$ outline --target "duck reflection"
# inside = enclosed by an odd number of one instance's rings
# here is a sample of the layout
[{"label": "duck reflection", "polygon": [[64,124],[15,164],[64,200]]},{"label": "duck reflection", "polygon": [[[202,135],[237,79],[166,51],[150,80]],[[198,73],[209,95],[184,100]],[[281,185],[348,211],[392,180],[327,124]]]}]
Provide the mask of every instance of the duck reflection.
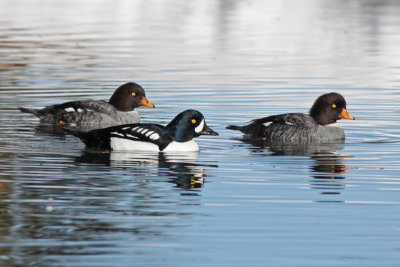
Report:
[{"label": "duck reflection", "polygon": [[331,152],[320,153],[311,155],[310,158],[314,159],[315,163],[314,165],[310,166],[310,169],[313,174],[313,180],[309,183],[311,183],[312,188],[322,190],[321,194],[340,194],[339,190],[345,188],[345,184],[341,180],[345,179],[345,174],[346,166],[343,159],[346,158],[336,153],[337,152],[329,151]]},{"label": "duck reflection", "polygon": [[[64,137],[66,136],[65,130],[63,129],[63,125],[57,124],[44,123],[40,123],[34,127],[36,133],[38,134],[47,135],[51,135],[55,136]],[[89,125],[81,125],[79,126],[71,124],[67,126],[69,128],[77,130],[86,132],[91,130],[98,129],[98,127]]]},{"label": "duck reflection", "polygon": [[[154,176],[167,177],[168,181],[176,185],[176,187],[183,189],[203,188],[204,180],[204,169],[205,165],[195,164],[198,153],[196,152],[185,153],[141,152],[113,152],[105,154],[89,151],[85,151],[81,156],[76,159],[76,162],[83,163],[88,163],[103,164],[115,168],[129,169],[131,173],[134,173],[146,176]],[[216,167],[216,165],[206,165],[209,167]]]},{"label": "duck reflection", "polygon": [[321,144],[306,144],[308,143],[293,144],[273,143],[261,140],[239,139],[243,142],[252,145],[248,148],[253,152],[258,152],[268,150],[270,156],[307,156],[315,162],[310,167],[311,174],[313,178],[310,182],[311,188],[315,189],[322,190],[321,194],[340,194],[340,190],[345,188],[345,184],[341,180],[345,179],[346,166],[344,160],[348,156],[343,156],[338,153],[338,151],[342,150],[344,145],[344,141],[339,141],[335,143]]},{"label": "duck reflection", "polygon": [[64,137],[66,135],[61,125],[52,124],[48,124],[42,123],[43,124],[39,124],[34,127],[36,133],[38,134],[49,135],[60,136]]},{"label": "duck reflection", "polygon": [[111,166],[115,167],[138,166],[144,166],[152,168],[145,168],[150,172],[152,172],[159,176],[167,176],[169,182],[173,183],[178,187],[184,189],[200,188],[203,187],[204,181],[203,174],[204,176],[204,169],[200,167],[200,165],[195,164],[199,152],[179,153],[136,153],[113,152],[110,156],[111,162]]}]

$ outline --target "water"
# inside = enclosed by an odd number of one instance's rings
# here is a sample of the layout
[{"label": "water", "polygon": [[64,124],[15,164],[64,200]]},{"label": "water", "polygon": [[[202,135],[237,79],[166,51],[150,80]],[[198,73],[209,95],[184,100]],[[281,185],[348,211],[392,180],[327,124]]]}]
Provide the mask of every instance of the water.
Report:
[{"label": "water", "polygon": [[[400,53],[400,3],[396,1],[195,1],[15,1],[3,0],[0,4],[0,209],[0,261],[3,266],[358,266],[397,266],[400,259],[400,129],[399,125]],[[18,112],[17,107],[35,108],[77,99],[107,99],[118,86],[129,81],[139,82],[146,90],[148,99],[156,105],[157,109],[139,108],[143,121],[166,124],[178,113],[187,108],[198,109],[205,115],[208,125],[220,133],[219,137],[198,137],[200,153],[182,155],[137,153],[114,153],[110,155],[85,151],[81,142],[74,137],[55,134],[40,126],[36,117]],[[344,127],[347,138],[345,144],[293,149],[269,149],[240,141],[240,134],[224,129],[227,124],[243,124],[252,119],[278,113],[307,112],[316,97],[329,91],[338,91],[346,97],[349,111],[358,120],[338,122]]]}]

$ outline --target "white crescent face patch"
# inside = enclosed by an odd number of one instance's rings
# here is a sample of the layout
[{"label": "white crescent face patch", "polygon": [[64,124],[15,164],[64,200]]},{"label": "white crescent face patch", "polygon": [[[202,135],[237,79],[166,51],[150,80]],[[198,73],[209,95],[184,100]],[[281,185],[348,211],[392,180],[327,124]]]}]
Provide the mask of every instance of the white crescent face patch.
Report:
[{"label": "white crescent face patch", "polygon": [[204,127],[205,121],[204,123],[204,119],[202,119],[202,120],[198,126],[196,127],[195,128],[195,132],[198,133],[202,131]]}]

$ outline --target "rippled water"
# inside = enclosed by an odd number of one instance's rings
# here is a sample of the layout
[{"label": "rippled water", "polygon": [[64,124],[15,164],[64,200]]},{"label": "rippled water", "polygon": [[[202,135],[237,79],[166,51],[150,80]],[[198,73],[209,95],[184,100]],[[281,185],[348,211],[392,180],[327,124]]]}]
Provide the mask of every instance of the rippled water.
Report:
[{"label": "rippled water", "polygon": [[[6,266],[361,266],[397,266],[400,259],[400,97],[400,3],[396,1],[313,1],[182,1],[20,1],[2,0],[0,7],[0,262]],[[88,152],[77,138],[57,134],[40,125],[36,117],[18,112],[17,107],[40,107],[77,99],[107,99],[118,86],[129,81],[139,82],[146,90],[148,99],[156,105],[157,109],[139,108],[143,121],[166,124],[180,111],[190,108],[198,109],[205,115],[208,125],[220,133],[219,137],[198,137],[200,152],[194,154],[102,153]],[[340,121],[347,135],[345,144],[290,148],[266,148],[240,141],[240,134],[224,129],[227,124],[244,124],[251,119],[284,112],[307,112],[316,97],[328,91],[338,91],[346,97],[350,113],[356,117],[356,121]]]}]

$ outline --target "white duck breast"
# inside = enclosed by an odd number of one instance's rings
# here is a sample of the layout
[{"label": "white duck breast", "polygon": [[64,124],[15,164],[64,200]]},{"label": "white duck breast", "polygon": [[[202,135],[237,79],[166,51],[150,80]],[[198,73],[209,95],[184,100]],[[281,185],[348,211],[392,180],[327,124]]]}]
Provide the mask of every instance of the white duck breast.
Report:
[{"label": "white duck breast", "polygon": [[172,151],[181,152],[199,151],[199,148],[197,143],[192,139],[192,140],[185,142],[178,142],[174,141],[169,144],[164,150],[166,152]]},{"label": "white duck breast", "polygon": [[111,140],[111,147],[113,151],[128,151],[132,150],[145,151],[159,151],[159,147],[156,145],[152,143],[148,142],[138,141],[122,138],[115,137],[111,137],[110,142]]},{"label": "white duck breast", "polygon": [[[126,138],[111,137],[111,147],[113,151],[130,151],[134,150],[141,151],[160,151],[159,147],[155,144],[148,142],[136,140],[124,139]],[[200,151],[199,150],[198,144],[193,140],[185,142],[179,142],[173,141],[162,151],[168,152],[172,151],[179,152]]]}]

